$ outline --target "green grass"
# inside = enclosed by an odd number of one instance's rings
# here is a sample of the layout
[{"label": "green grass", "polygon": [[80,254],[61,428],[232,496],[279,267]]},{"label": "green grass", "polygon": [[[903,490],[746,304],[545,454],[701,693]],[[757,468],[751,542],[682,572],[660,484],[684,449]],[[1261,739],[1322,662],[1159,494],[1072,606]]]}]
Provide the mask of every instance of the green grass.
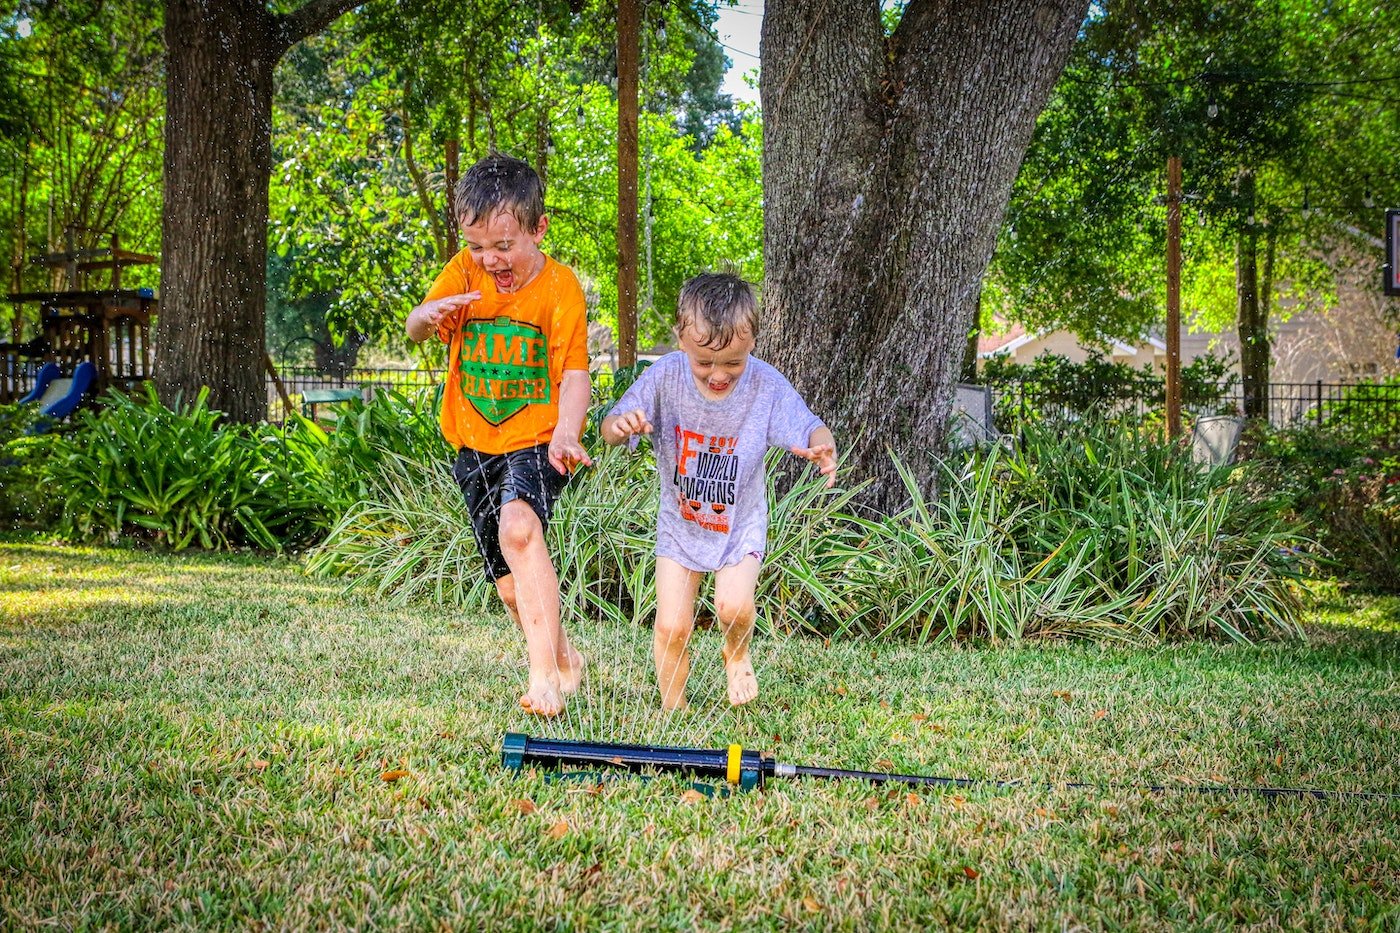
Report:
[{"label": "green grass", "polygon": [[[1332,589],[1316,595],[1308,642],[1132,648],[1055,644],[925,649],[889,643],[762,639],[754,648],[764,696],[743,712],[725,708],[714,632],[700,635],[690,713],[667,719],[656,710],[647,669],[648,633],[616,626],[574,632],[595,665],[565,720],[542,726],[514,711],[524,675],[520,640],[504,618],[351,601],[290,563],[243,557],[176,556],[9,541],[0,550],[0,927],[432,927],[509,929],[1064,928],[1395,928],[1400,922],[1400,801],[1306,800],[1044,787],[1043,782],[1275,784],[1400,794],[1400,598],[1358,600]],[[571,737],[763,748],[795,763],[1027,781],[1015,790],[905,792],[856,783],[772,783],[762,792],[695,801],[681,778],[555,783],[499,768],[499,738],[507,730]]]}]

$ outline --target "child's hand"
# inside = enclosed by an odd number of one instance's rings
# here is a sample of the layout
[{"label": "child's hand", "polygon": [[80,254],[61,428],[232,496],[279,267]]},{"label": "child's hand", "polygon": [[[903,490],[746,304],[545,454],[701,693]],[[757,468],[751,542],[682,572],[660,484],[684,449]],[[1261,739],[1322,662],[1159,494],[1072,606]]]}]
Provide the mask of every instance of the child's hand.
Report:
[{"label": "child's hand", "polygon": [[643,409],[635,409],[618,416],[613,423],[613,430],[619,435],[624,438],[636,435],[649,434],[653,432],[653,427]]},{"label": "child's hand", "polygon": [[443,318],[452,312],[481,298],[481,291],[473,291],[465,293],[448,296],[425,303],[413,309],[408,318],[407,325],[409,336],[416,341],[420,341],[436,333]]},{"label": "child's hand", "polygon": [[837,462],[834,445],[828,444],[818,444],[807,448],[797,447],[791,448],[791,452],[795,455],[816,464],[821,474],[827,477],[826,488],[830,488],[834,486],[836,479]]},{"label": "child's hand", "polygon": [[576,438],[572,439],[555,434],[552,438],[549,445],[549,463],[561,474],[568,475],[579,463],[591,467],[593,462],[583,447]]}]

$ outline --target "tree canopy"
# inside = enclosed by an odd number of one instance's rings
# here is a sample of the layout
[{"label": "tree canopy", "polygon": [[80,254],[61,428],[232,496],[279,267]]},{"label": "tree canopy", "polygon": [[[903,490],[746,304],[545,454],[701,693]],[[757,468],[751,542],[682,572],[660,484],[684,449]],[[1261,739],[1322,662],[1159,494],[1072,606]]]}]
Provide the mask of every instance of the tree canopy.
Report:
[{"label": "tree canopy", "polygon": [[1333,294],[1330,246],[1358,235],[1373,250],[1386,203],[1400,203],[1400,177],[1390,156],[1400,144],[1400,90],[1400,14],[1389,4],[1314,0],[1169,3],[1137,0],[1094,8],[1038,127],[1017,182],[988,283],[986,308],[1039,329],[1066,327],[1088,338],[1134,339],[1161,321],[1164,299],[1165,161],[1170,154],[1183,158],[1186,198],[1185,308],[1212,329],[1236,320],[1239,298],[1235,270],[1241,243],[1271,256],[1270,285],[1318,303]]}]

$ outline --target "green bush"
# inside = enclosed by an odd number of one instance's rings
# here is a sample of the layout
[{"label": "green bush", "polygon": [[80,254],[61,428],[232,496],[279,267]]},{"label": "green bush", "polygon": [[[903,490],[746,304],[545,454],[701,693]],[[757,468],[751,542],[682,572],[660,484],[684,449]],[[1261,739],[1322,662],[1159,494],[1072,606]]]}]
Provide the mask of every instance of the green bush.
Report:
[{"label": "green bush", "polygon": [[1308,425],[1282,430],[1251,428],[1245,449],[1248,458],[1247,487],[1250,495],[1303,530],[1320,547],[1321,566],[1350,582],[1367,588],[1400,592],[1400,442],[1379,440],[1359,431],[1331,425],[1322,428]]},{"label": "green bush", "polygon": [[61,511],[58,498],[45,486],[42,469],[49,457],[63,427],[50,423],[45,425],[49,430],[43,433],[29,433],[41,420],[37,405],[0,405],[0,521],[12,527],[27,526],[48,526],[56,522]]},{"label": "green bush", "polygon": [[[1294,541],[1262,507],[1239,494],[1237,470],[1200,471],[1183,453],[1140,434],[1085,429],[1072,437],[1031,432],[1023,453],[994,448],[948,469],[940,496],[927,502],[906,473],[910,507],[894,516],[858,515],[851,501],[859,489],[826,490],[816,481],[794,483],[780,496],[773,490],[768,552],[758,594],[762,624],[778,631],[936,641],[958,638],[1071,637],[1138,641],[1219,635],[1239,640],[1297,633],[1298,604],[1291,586],[1299,567]],[[398,601],[419,599],[480,606],[492,604],[458,491],[442,467],[395,458],[382,464],[376,491],[343,518],[310,561],[313,572],[349,574],[352,586]],[[656,483],[652,458],[609,449],[577,479],[560,503],[548,535],[559,572],[564,618],[584,616],[631,624],[648,622],[654,609],[652,584]],[[784,456],[776,451],[769,470],[771,483]]]},{"label": "green bush", "polygon": [[448,451],[438,429],[432,390],[403,393],[381,389],[373,403],[349,403],[332,431],[292,413],[285,425],[245,426],[221,423],[221,414],[208,408],[206,389],[189,404],[166,409],[150,386],[136,398],[109,392],[98,409],[80,414],[73,436],[56,442],[43,470],[63,505],[61,530],[70,537],[113,541],[129,535],[176,549],[251,546],[277,550],[315,543],[369,492],[384,457],[393,455],[443,462]]},{"label": "green bush", "polygon": [[[1079,364],[1063,356],[1045,352],[1028,364],[1017,364],[1008,357],[990,357],[983,366],[982,382],[995,388],[996,421],[1003,425],[1038,420],[1069,421],[1119,419],[1134,421],[1146,410],[1160,411],[1165,403],[1165,377],[1145,366],[1139,369],[1107,359],[1097,350]],[[1182,410],[1196,415],[1232,412],[1238,376],[1230,371],[1231,361],[1206,354],[1181,369]]]},{"label": "green bush", "polygon": [[62,532],[76,538],[113,540],[134,533],[178,550],[196,544],[209,549],[247,543],[274,548],[279,541],[261,519],[272,510],[259,445],[247,430],[235,426],[216,426],[221,414],[208,408],[206,389],[188,404],[166,409],[148,384],[144,396],[132,398],[109,391],[98,410],[81,412],[74,434],[56,443],[44,473],[63,500]]}]

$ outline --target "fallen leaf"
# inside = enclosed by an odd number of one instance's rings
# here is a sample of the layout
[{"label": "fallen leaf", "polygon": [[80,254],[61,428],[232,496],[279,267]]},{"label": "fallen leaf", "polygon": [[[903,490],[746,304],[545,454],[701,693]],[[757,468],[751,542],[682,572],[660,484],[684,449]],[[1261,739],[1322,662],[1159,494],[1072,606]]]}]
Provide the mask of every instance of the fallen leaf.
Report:
[{"label": "fallen leaf", "polygon": [[566,835],[569,831],[568,821],[560,820],[547,830],[547,834],[552,838],[557,840]]},{"label": "fallen leaf", "polygon": [[872,811],[878,809],[879,805],[879,800],[873,796],[866,799],[864,802],[866,809]]},{"label": "fallen leaf", "polygon": [[946,732],[946,728],[940,724],[930,723],[928,727],[931,730],[935,732],[942,733]]},{"label": "fallen leaf", "polygon": [[1105,811],[1109,816],[1114,817],[1118,816],[1119,810],[1117,806],[1113,805],[1109,805],[1105,807]]},{"label": "fallen leaf", "polygon": [[1065,691],[1054,691],[1052,696],[1061,700],[1067,703],[1071,701],[1072,697],[1072,693],[1069,691]]},{"label": "fallen leaf", "polygon": [[881,699],[878,704],[880,708],[885,709],[889,709],[890,705],[888,701]]},{"label": "fallen leaf", "polygon": [[614,756],[613,758],[609,759],[610,763],[621,766],[624,762],[621,756]]},{"label": "fallen leaf", "polygon": [[267,760],[260,759],[252,762],[250,766],[257,771],[265,771],[269,766],[270,762]]},{"label": "fallen leaf", "polygon": [[890,772],[894,770],[894,764],[889,758],[883,758],[875,761],[875,767],[881,771]]},{"label": "fallen leaf", "polygon": [[916,713],[911,716],[911,721],[915,723],[919,723],[924,721],[928,719],[928,715],[921,713]]},{"label": "fallen leaf", "polygon": [[965,876],[969,879],[975,879],[980,876],[980,872],[969,866],[963,866],[962,870]]},{"label": "fallen leaf", "polygon": [[964,797],[955,795],[950,798],[951,804],[956,808],[962,808],[966,802]]},{"label": "fallen leaf", "polygon": [[847,689],[844,685],[838,685],[835,689],[835,691],[838,695],[845,696],[849,693]]},{"label": "fallen leaf", "polygon": [[517,810],[520,814],[528,815],[537,811],[537,807],[530,799],[516,799],[511,801],[511,806]]},{"label": "fallen leaf", "polygon": [[381,772],[380,779],[385,782],[390,783],[400,780],[405,777],[409,776],[410,772],[403,769],[394,769]]},{"label": "fallen leaf", "polygon": [[802,901],[805,908],[812,913],[821,913],[824,909],[823,905],[811,896],[804,896]]},{"label": "fallen leaf", "polygon": [[1100,720],[1104,718],[1108,715],[1108,711],[1105,709],[1098,709],[1093,715],[1094,720]]},{"label": "fallen leaf", "polygon": [[684,792],[681,796],[681,801],[688,805],[702,802],[707,799],[705,795],[699,791],[692,788]]},{"label": "fallen leaf", "polygon": [[913,792],[906,793],[905,800],[907,805],[914,806],[921,804],[922,800],[918,794]]}]

